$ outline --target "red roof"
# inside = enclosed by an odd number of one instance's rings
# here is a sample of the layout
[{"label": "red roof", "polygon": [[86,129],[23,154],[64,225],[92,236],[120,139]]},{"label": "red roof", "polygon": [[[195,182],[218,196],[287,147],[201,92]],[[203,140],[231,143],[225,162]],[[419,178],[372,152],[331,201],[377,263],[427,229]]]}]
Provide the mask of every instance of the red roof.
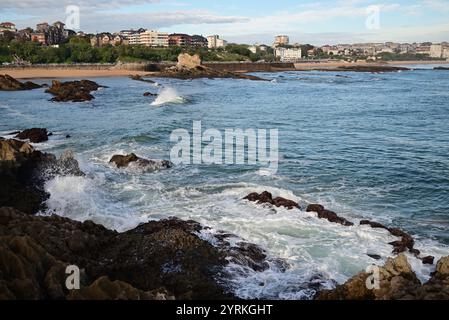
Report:
[{"label": "red roof", "polygon": [[4,22],[0,24],[2,26],[7,26],[8,27],[15,26],[15,24],[10,22]]}]

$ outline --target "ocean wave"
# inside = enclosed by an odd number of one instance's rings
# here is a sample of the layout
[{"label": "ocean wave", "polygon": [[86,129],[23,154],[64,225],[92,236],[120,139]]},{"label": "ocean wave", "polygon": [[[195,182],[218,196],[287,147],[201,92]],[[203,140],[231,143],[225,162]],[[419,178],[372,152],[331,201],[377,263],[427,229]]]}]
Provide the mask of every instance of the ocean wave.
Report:
[{"label": "ocean wave", "polygon": [[169,87],[164,87],[160,92],[157,97],[150,105],[157,106],[168,104],[181,104],[186,102],[187,100],[183,97],[173,88]]}]

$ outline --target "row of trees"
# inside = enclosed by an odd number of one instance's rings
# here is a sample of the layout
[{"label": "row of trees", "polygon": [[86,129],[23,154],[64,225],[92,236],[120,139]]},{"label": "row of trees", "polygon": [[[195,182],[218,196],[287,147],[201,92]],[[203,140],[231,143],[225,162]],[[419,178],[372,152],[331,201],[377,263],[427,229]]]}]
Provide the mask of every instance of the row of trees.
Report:
[{"label": "row of trees", "polygon": [[18,56],[23,60],[28,61],[34,64],[39,63],[114,63],[118,61],[128,62],[139,61],[152,61],[156,62],[165,61],[176,61],[177,57],[181,52],[198,53],[204,61],[243,61],[247,60],[256,61],[262,60],[271,61],[275,60],[272,50],[253,53],[244,45],[231,44],[224,48],[213,50],[206,48],[183,48],[179,47],[159,48],[154,48],[136,45],[128,46],[123,45],[115,46],[92,47],[87,37],[72,37],[68,42],[57,47],[50,47],[44,46],[36,42],[22,41],[4,37],[0,39],[0,63],[9,62],[13,62],[14,56]]}]

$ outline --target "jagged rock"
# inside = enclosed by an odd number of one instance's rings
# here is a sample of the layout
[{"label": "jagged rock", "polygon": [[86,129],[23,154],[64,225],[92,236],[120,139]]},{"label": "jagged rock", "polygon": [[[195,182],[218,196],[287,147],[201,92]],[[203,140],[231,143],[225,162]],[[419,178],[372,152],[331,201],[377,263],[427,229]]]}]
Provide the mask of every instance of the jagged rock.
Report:
[{"label": "jagged rock", "polygon": [[6,74],[4,75],[0,75],[0,90],[7,91],[31,90],[34,89],[41,88],[41,86],[32,82],[27,81],[23,83]]},{"label": "jagged rock", "polygon": [[328,210],[325,209],[322,205],[316,204],[309,204],[306,210],[308,212],[316,212],[319,218],[328,220],[328,221],[341,224],[345,226],[353,226],[354,224],[344,218],[338,216],[335,212]]},{"label": "jagged rock", "polygon": [[27,129],[18,133],[15,137],[15,138],[24,140],[28,140],[33,143],[38,143],[48,141],[48,138],[49,134],[46,128],[33,128],[31,129]]},{"label": "jagged rock", "polygon": [[256,193],[252,193],[242,199],[247,200],[248,200],[252,202],[256,202],[260,204],[266,203],[271,204],[277,207],[286,207],[287,209],[300,208],[297,202],[287,199],[281,197],[277,197],[273,199],[272,194],[267,191],[265,191],[260,194]]},{"label": "jagged rock", "polygon": [[157,96],[157,94],[149,92],[146,92],[142,95],[146,97],[149,96]]},{"label": "jagged rock", "polygon": [[183,53],[178,56],[178,60],[177,67],[179,68],[183,68],[192,69],[201,66],[202,62],[200,56],[197,54],[191,55],[187,53]]},{"label": "jagged rock", "polygon": [[136,288],[125,282],[117,280],[112,282],[107,276],[103,276],[94,281],[92,284],[87,287],[71,291],[67,297],[68,300],[174,300],[174,297],[171,295],[163,288],[151,291],[143,291]]},{"label": "jagged rock", "polygon": [[115,163],[118,168],[128,167],[132,163],[141,168],[145,168],[153,171],[163,169],[167,169],[172,167],[174,165],[170,161],[166,160],[155,161],[155,160],[141,158],[133,153],[127,155],[115,155],[110,159],[110,163]]},{"label": "jagged rock", "polygon": [[[34,216],[24,214],[12,208],[4,208],[0,209],[0,248],[25,255],[20,261],[10,254],[0,254],[0,293],[6,298],[18,298],[33,299],[38,298],[101,299],[170,298],[173,294],[176,298],[207,299],[225,299],[234,297],[227,293],[224,267],[231,261],[256,270],[263,270],[268,267],[264,251],[254,245],[242,242],[233,247],[227,241],[218,242],[217,248],[198,236],[205,228],[193,221],[183,221],[175,218],[145,223],[124,233],[109,230],[90,221],[82,223],[58,216]],[[81,271],[81,291],[68,293],[64,286],[66,277],[65,270],[66,265],[77,265]],[[14,248],[9,243],[18,236],[24,244],[20,250]]]},{"label": "jagged rock", "polygon": [[421,258],[423,264],[432,264],[434,263],[434,259],[436,259],[432,256],[428,256]]},{"label": "jagged rock", "polygon": [[178,64],[174,66],[166,68],[159,72],[153,74],[152,76],[159,77],[163,77],[183,79],[211,78],[226,78],[243,79],[265,81],[269,81],[259,77],[251,75],[237,73],[226,71],[221,71],[201,65],[201,61],[197,61],[199,60],[195,56],[191,56],[187,54],[182,54],[178,56]]},{"label": "jagged rock", "polygon": [[381,256],[377,254],[368,254],[366,255],[376,260],[380,260],[381,258]]},{"label": "jagged rock", "polygon": [[150,79],[144,79],[141,75],[135,74],[137,75],[132,75],[131,74],[130,79],[137,81],[139,81],[149,83],[154,83],[156,82]]},{"label": "jagged rock", "polygon": [[62,102],[66,102],[70,101],[75,102],[89,101],[95,98],[91,95],[91,91],[95,91],[104,86],[101,86],[94,82],[89,80],[74,81],[62,82],[55,80],[52,81],[52,86],[45,91],[55,96],[50,101]]},{"label": "jagged rock", "polygon": [[[366,220],[361,220],[359,225],[369,225],[373,228],[379,228],[387,230],[391,235],[402,238],[398,241],[395,241],[388,243],[394,247],[393,253],[397,254],[403,252],[408,251],[413,254],[417,257],[420,255],[420,251],[414,247],[414,240],[412,236],[402,230],[398,228],[393,228],[387,227],[377,222]],[[428,264],[429,259],[426,259],[426,260]]]},{"label": "jagged rock", "polygon": [[51,178],[58,174],[83,175],[75,159],[63,156],[58,160],[54,155],[37,151],[27,142],[11,139],[8,140],[0,139],[0,180],[9,182],[0,184],[0,206],[7,206],[14,207],[25,213],[33,214],[45,208],[44,201],[47,200],[49,195],[44,191],[44,183],[46,179]]}]

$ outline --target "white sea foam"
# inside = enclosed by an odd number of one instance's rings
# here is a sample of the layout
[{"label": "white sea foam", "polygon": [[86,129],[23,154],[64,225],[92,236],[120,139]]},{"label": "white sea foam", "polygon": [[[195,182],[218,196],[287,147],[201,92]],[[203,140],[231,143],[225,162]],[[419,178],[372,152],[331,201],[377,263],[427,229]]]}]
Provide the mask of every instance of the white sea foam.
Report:
[{"label": "white sea foam", "polygon": [[[184,219],[192,219],[212,228],[200,232],[198,236],[214,245],[218,244],[214,236],[218,229],[231,233],[249,242],[257,244],[266,250],[269,258],[281,258],[289,264],[290,268],[283,270],[273,263],[266,271],[258,272],[232,263],[227,266],[227,272],[233,275],[228,282],[235,294],[242,298],[281,299],[307,299],[312,297],[315,291],[310,286],[311,281],[329,289],[337,283],[342,283],[355,274],[373,263],[383,265],[388,257],[392,256],[392,246],[387,243],[397,239],[384,230],[357,225],[358,220],[344,215],[357,224],[348,228],[317,217],[315,213],[260,205],[241,199],[249,193],[267,190],[275,196],[280,196],[297,201],[304,207],[306,199],[286,189],[247,183],[213,183],[197,186],[169,187],[162,177],[131,172],[124,176],[111,175],[116,181],[112,182],[107,176],[108,168],[103,166],[106,176],[99,174],[98,167],[87,169],[96,171],[94,176],[80,177],[58,177],[46,183],[46,189],[51,195],[47,203],[50,213],[54,212],[81,221],[90,219],[107,227],[121,231],[132,228],[144,221],[175,216]],[[447,253],[447,247],[433,241],[417,239],[415,247],[422,250],[424,255],[434,255],[437,259]],[[435,267],[422,265],[421,261],[409,254],[409,260],[420,279],[424,282]],[[368,253],[381,255],[382,259],[377,261],[367,256]],[[164,174],[176,175],[187,175],[176,171]]]},{"label": "white sea foam", "polygon": [[164,87],[160,92],[157,97],[157,98],[150,104],[154,106],[158,106],[166,104],[177,104],[184,103],[185,99],[173,88],[169,87]]}]

